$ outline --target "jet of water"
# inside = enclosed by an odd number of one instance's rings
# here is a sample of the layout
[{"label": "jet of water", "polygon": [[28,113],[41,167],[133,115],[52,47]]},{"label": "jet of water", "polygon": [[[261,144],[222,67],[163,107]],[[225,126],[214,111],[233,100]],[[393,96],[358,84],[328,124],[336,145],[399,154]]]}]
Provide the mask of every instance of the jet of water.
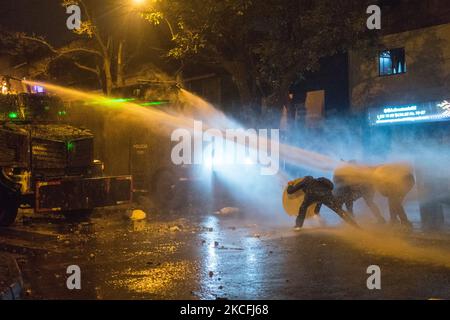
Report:
[{"label": "jet of water", "polygon": [[[232,120],[212,105],[199,97],[181,88],[180,95],[182,100],[191,107],[184,110],[184,113],[172,114],[153,108],[144,107],[131,101],[124,100],[113,104],[118,107],[117,111],[123,113],[136,119],[141,119],[153,127],[157,124],[156,128],[166,133],[170,130],[182,128],[194,133],[194,120],[201,120],[205,123],[203,130],[205,131],[211,128],[222,130],[237,128],[241,127],[238,123]],[[280,159],[294,165],[310,169],[332,172],[338,165],[342,164],[340,161],[321,154],[283,143],[279,143],[279,141],[266,140],[262,141],[268,145],[276,144],[279,148],[280,152]],[[93,106],[106,106],[111,105],[111,99],[101,95],[64,87],[48,83],[24,80],[24,83],[33,86],[40,86],[46,88],[48,92],[53,92],[62,96],[68,97],[79,100],[90,101]]]}]

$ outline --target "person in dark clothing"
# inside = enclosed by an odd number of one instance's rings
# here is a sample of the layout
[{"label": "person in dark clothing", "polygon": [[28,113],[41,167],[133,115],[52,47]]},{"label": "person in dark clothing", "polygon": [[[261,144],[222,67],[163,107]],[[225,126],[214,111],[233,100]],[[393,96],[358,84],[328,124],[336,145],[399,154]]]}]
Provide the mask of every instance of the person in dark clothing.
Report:
[{"label": "person in dark clothing", "polygon": [[415,179],[413,173],[408,173],[401,176],[396,183],[392,183],[386,182],[378,186],[378,191],[384,196],[388,199],[389,210],[390,214],[390,223],[393,225],[400,223],[403,226],[409,229],[413,227],[406,214],[403,204],[404,200],[406,196],[415,185]]},{"label": "person in dark clothing", "polygon": [[335,189],[334,194],[342,208],[343,204],[352,217],[354,216],[353,207],[354,202],[361,198],[363,199],[379,223],[382,224],[386,223],[386,221],[382,215],[377,205],[375,204],[374,199],[375,192],[374,188],[369,185],[358,184],[352,185],[347,185],[339,184]]},{"label": "person in dark clothing", "polygon": [[376,191],[388,199],[391,224],[395,224],[400,223],[407,228],[411,228],[412,224],[410,223],[403,207],[403,202],[406,196],[415,185],[415,179],[412,170],[408,165],[402,164],[387,164],[374,167],[369,167],[356,165],[354,161],[350,161],[349,165],[338,168],[334,174],[333,180],[335,184],[334,194],[341,206],[346,205],[347,210],[353,213],[353,202],[360,198],[364,199],[366,203],[380,224],[386,222],[379,209],[376,205],[373,200]]},{"label": "person in dark clothing", "polygon": [[405,210],[403,206],[404,197],[395,195],[388,198],[389,209],[390,213],[390,222],[393,226],[394,225],[398,223],[401,223],[401,225],[407,228],[412,229],[413,225],[412,224],[409,220],[406,214]]},{"label": "person in dark clothing", "polygon": [[344,221],[357,228],[360,228],[349,213],[345,212],[339,204],[340,203],[333,194],[334,184],[329,180],[325,178],[318,178],[316,179],[310,176],[307,176],[300,182],[296,184],[294,182],[290,182],[287,189],[287,194],[293,194],[298,191],[302,190],[305,194],[303,202],[300,207],[296,222],[296,228],[302,228],[306,217],[308,207],[315,203],[317,203],[315,210],[316,214],[319,213],[321,205],[325,205],[338,214]]}]

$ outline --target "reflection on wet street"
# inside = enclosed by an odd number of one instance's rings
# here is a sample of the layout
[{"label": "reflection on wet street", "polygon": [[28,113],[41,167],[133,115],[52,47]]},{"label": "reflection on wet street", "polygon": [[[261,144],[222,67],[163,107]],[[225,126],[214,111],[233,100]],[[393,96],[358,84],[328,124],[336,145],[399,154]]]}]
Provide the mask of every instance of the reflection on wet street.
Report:
[{"label": "reflection on wet street", "polygon": [[[214,215],[147,215],[146,220],[133,221],[125,217],[122,211],[101,210],[85,221],[68,222],[63,219],[43,217],[30,219],[25,217],[12,228],[2,230],[1,248],[17,255],[28,288],[26,298],[41,299],[243,299],[349,299],[450,298],[450,263],[447,258],[450,252],[448,237],[437,238],[424,237],[418,232],[402,236],[382,236],[357,235],[355,231],[335,226],[327,228],[310,228],[295,233],[290,225],[273,227],[256,218],[242,215],[226,216]],[[66,268],[70,265],[79,265],[82,273],[82,290],[69,291],[66,286]],[[366,288],[367,268],[371,265],[379,265],[382,271],[382,291],[371,291]]]}]

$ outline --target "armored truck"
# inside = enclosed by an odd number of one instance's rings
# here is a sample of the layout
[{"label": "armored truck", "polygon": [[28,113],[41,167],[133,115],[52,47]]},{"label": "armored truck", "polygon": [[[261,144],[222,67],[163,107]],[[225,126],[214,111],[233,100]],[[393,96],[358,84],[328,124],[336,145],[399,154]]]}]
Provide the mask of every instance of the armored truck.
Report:
[{"label": "armored truck", "polygon": [[92,131],[66,124],[67,112],[63,102],[59,97],[42,92],[0,94],[0,226],[8,226],[15,222],[19,207],[33,208],[34,212],[70,215],[85,215],[91,212],[94,208],[129,203],[132,199],[132,176],[103,176],[103,162],[94,159],[94,136]]}]

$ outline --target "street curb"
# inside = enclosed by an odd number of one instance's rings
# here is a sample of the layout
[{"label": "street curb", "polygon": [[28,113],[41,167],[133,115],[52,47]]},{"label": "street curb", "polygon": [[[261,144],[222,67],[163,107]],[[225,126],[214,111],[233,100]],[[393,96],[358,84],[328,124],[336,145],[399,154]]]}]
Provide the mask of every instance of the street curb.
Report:
[{"label": "street curb", "polygon": [[11,280],[9,280],[10,285],[4,288],[0,288],[0,300],[17,300],[21,298],[22,293],[24,285],[23,284],[23,280],[21,272],[19,267],[15,258],[5,255],[1,255],[3,260],[5,261],[9,260],[8,263],[9,272]]}]

